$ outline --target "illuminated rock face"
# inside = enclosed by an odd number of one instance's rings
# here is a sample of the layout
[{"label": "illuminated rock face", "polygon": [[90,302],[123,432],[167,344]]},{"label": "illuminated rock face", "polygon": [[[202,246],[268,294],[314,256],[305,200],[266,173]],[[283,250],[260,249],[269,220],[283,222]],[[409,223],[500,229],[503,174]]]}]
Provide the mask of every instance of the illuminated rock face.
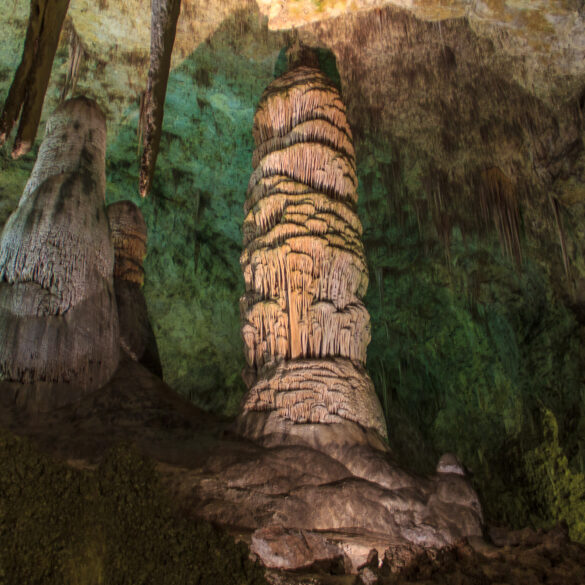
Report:
[{"label": "illuminated rock face", "polygon": [[16,211],[10,216],[0,239],[0,376],[5,380],[32,385],[20,393],[25,401],[32,399],[44,407],[74,400],[82,393],[99,388],[109,380],[118,364],[119,348],[118,318],[113,287],[113,268],[114,256],[105,209],[105,152],[106,136],[105,117],[93,101],[78,97],[60,106],[48,121],[45,139],[40,148],[37,160]]},{"label": "illuminated rock face", "polygon": [[107,206],[107,214],[110,226],[115,253],[114,274],[114,282],[120,327],[120,345],[128,356],[141,363],[158,376],[162,378],[162,370],[156,342],[149,319],[146,302],[142,289],[144,282],[144,273],[143,262],[146,255],[147,233],[147,226],[141,211],[132,201],[118,201]]},{"label": "illuminated rock face", "polygon": [[245,204],[243,268],[247,293],[241,298],[242,332],[248,366],[249,390],[244,402],[244,411],[276,411],[280,416],[293,422],[328,423],[352,420],[385,436],[386,431],[380,406],[369,378],[364,369],[370,334],[369,315],[361,300],[368,286],[367,266],[361,237],[362,227],[356,213],[357,181],[352,137],[339,92],[319,70],[302,66],[293,69],[273,82],[263,94],[255,117],[253,131],[256,147],[253,157],[253,168]]}]

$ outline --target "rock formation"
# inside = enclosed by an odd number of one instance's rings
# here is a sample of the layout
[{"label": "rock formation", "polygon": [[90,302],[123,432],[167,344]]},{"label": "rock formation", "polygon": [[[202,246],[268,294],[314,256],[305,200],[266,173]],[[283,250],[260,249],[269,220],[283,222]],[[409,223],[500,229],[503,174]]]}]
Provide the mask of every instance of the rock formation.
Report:
[{"label": "rock formation", "polygon": [[20,122],[12,153],[13,158],[17,158],[30,150],[34,142],[41,117],[44,101],[59,40],[61,30],[69,5],[69,0],[32,0],[27,31],[21,63],[16,72],[0,118],[0,147],[4,144],[20,113]]},{"label": "rock formation", "polygon": [[246,291],[241,300],[242,331],[249,370],[246,377],[250,384],[243,411],[274,411],[281,418],[297,423],[328,423],[352,420],[385,436],[386,430],[381,410],[372,383],[364,369],[370,334],[369,315],[361,300],[368,286],[367,266],[361,238],[362,228],[356,213],[357,181],[352,137],[340,96],[334,85],[317,68],[298,66],[276,80],[264,92],[255,117],[253,131],[256,147],[253,158],[254,171],[250,179],[245,206],[243,267]]},{"label": "rock formation", "polygon": [[152,0],[150,63],[144,109],[144,150],[142,155],[139,185],[139,189],[142,196],[146,196],[150,188],[156,163],[162,130],[164,111],[164,105],[178,18],[180,13],[180,0]]},{"label": "rock formation", "polygon": [[130,201],[120,201],[108,205],[107,211],[115,253],[114,274],[114,283],[120,327],[120,347],[133,359],[141,363],[156,375],[162,378],[162,370],[156,342],[148,316],[146,301],[142,289],[144,278],[143,260],[146,254],[147,226],[140,209]]},{"label": "rock formation", "polygon": [[42,409],[77,399],[81,394],[98,388],[109,381],[119,362],[118,322],[113,285],[113,251],[105,208],[105,155],[106,133],[105,117],[94,101],[77,97],[66,102],[54,112],[47,124],[46,136],[40,148],[36,163],[17,208],[6,223],[0,242],[0,377],[18,383],[14,387],[18,401],[26,402],[30,400]]}]

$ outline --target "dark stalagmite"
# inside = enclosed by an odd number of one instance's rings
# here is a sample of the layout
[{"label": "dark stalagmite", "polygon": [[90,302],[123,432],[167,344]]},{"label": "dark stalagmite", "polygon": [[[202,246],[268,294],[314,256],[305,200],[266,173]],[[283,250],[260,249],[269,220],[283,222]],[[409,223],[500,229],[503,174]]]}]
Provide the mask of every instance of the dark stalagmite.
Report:
[{"label": "dark stalagmite", "polygon": [[249,390],[244,402],[244,416],[251,411],[268,411],[294,423],[330,423],[351,420],[386,437],[383,415],[371,381],[364,368],[370,335],[369,315],[361,300],[368,286],[367,266],[361,237],[362,227],[356,212],[357,180],[352,137],[340,96],[333,84],[317,69],[300,65],[274,81],[263,94],[255,117],[253,131],[256,147],[253,159],[254,170],[249,184],[245,206],[243,267],[246,291],[241,300],[242,330],[249,369],[246,375]]},{"label": "dark stalagmite", "polygon": [[119,356],[119,330],[113,283],[114,254],[105,208],[105,161],[106,127],[104,115],[94,102],[85,98],[76,98],[66,102],[56,110],[47,123],[46,135],[18,207],[8,219],[0,240],[0,377],[15,383],[17,402],[34,403],[40,410],[78,399],[83,393],[99,388],[109,380],[117,367]]},{"label": "dark stalagmite", "polygon": [[156,375],[162,378],[162,369],[156,342],[148,316],[146,301],[142,289],[144,278],[143,260],[146,254],[147,227],[140,209],[130,201],[119,201],[108,206],[107,211],[115,253],[114,282],[120,327],[120,343],[122,348],[132,359],[141,363]]}]

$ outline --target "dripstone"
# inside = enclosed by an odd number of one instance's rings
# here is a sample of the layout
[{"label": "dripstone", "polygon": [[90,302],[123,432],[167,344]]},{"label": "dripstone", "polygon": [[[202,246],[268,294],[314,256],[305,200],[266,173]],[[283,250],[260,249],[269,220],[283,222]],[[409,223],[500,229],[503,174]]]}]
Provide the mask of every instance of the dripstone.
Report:
[{"label": "dripstone", "polygon": [[120,327],[120,344],[122,349],[130,358],[141,363],[157,376],[162,377],[162,369],[156,341],[149,318],[146,302],[142,288],[144,281],[144,271],[143,262],[146,255],[147,227],[141,211],[132,201],[120,201],[108,205],[107,211],[115,253],[114,274],[114,283]]},{"label": "dripstone", "polygon": [[366,349],[370,339],[369,315],[361,300],[366,291],[368,282],[366,259],[361,239],[362,227],[356,212],[357,180],[352,135],[345,116],[345,108],[336,87],[318,69],[300,65],[274,81],[264,92],[255,117],[253,131],[256,147],[253,157],[254,171],[250,180],[245,204],[244,249],[241,260],[247,290],[241,300],[242,332],[249,369],[245,377],[251,383],[244,404],[244,414],[254,411],[275,412],[283,419],[296,423],[329,423],[351,420],[386,437],[384,418],[371,381],[365,370]]},{"label": "dripstone", "polygon": [[114,254],[105,209],[105,158],[106,128],[105,117],[95,102],[85,98],[76,98],[66,102],[56,110],[47,123],[46,134],[30,177],[17,208],[7,221],[0,240],[0,378],[14,384],[4,385],[5,392],[13,393],[16,401],[39,411],[76,400],[83,394],[101,387],[110,379],[118,364],[119,354],[118,318],[113,287]]}]

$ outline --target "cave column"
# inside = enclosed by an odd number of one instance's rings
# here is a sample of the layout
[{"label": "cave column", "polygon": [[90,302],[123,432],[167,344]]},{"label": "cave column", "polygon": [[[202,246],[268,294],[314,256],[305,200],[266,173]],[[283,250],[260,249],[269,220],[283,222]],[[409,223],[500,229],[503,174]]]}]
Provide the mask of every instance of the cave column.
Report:
[{"label": "cave column", "polygon": [[343,102],[335,86],[315,67],[297,66],[270,84],[262,96],[254,121],[253,132],[255,143],[252,173],[245,202],[244,249],[241,258],[246,290],[241,300],[242,329],[248,366],[245,377],[249,387],[243,402],[242,421],[252,412],[292,423],[334,423],[353,421],[385,438],[387,434],[382,411],[371,381],[365,370],[366,349],[370,339],[370,317],[362,301],[368,285],[367,265],[362,240],[362,227],[356,212],[357,182],[354,148]]}]

